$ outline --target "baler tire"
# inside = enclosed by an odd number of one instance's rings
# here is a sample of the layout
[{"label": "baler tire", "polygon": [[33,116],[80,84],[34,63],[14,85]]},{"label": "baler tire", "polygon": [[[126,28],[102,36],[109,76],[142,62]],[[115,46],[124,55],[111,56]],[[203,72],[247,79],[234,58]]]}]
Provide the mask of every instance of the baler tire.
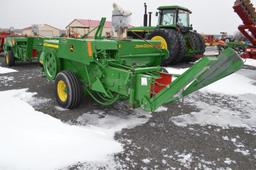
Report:
[{"label": "baler tire", "polygon": [[146,39],[153,40],[158,40],[158,38],[159,38],[165,41],[165,42],[162,43],[166,43],[166,47],[164,46],[162,46],[163,48],[168,50],[169,51],[169,55],[168,58],[167,58],[162,61],[162,65],[165,66],[172,64],[174,64],[175,59],[178,55],[179,51],[179,39],[177,33],[177,31],[172,29],[166,30],[168,29],[158,29],[154,31],[147,36]]},{"label": "baler tire", "polygon": [[8,51],[5,57],[5,64],[9,67],[16,65],[15,64],[15,60],[13,52],[13,50],[9,50],[11,51]]},{"label": "baler tire", "polygon": [[[55,92],[57,103],[62,107],[67,109],[71,109],[75,108],[80,104],[81,100],[82,89],[81,88],[81,84],[79,80],[74,73],[73,73],[69,71],[63,71],[59,73],[58,73],[56,77],[55,84]],[[67,94],[66,100],[62,100],[59,95],[59,90],[61,90],[58,86],[60,82],[61,81],[63,81],[64,82],[67,89],[66,96]]]}]

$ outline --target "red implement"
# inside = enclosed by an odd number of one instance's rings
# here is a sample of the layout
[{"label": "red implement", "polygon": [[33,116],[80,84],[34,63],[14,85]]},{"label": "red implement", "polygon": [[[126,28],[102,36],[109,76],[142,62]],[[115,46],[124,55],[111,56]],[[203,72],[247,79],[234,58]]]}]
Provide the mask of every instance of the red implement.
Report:
[{"label": "red implement", "polygon": [[241,33],[249,40],[252,45],[253,46],[248,47],[241,56],[241,57],[245,58],[249,58],[256,59],[256,17],[256,12],[254,6],[251,2],[250,0],[236,0],[235,4],[233,7],[235,12],[236,12],[243,22],[243,25],[240,25],[238,28]]},{"label": "red implement", "polygon": [[0,34],[0,53],[3,52],[4,41],[7,36],[11,34],[4,32],[3,32],[1,33]]}]

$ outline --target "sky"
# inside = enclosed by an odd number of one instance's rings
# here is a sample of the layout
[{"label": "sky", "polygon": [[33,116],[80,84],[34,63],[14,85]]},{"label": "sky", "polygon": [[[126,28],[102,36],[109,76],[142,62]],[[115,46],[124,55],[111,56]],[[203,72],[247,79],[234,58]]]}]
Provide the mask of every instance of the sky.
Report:
[{"label": "sky", "polygon": [[[1,8],[0,13],[0,27],[5,28],[9,28],[12,26],[15,28],[22,28],[30,26],[33,24],[48,24],[63,29],[75,18],[90,19],[95,19],[100,20],[100,18],[104,16],[111,21],[112,5],[114,2],[121,6],[123,9],[131,11],[133,13],[131,19],[131,25],[137,26],[141,26],[143,22],[144,6],[145,1],[148,5],[148,10],[153,12],[155,14],[157,7],[164,5],[180,5],[188,8],[193,12],[191,16],[191,22],[195,30],[201,33],[208,34],[218,34],[221,32],[228,32],[230,35],[237,31],[237,28],[242,22],[234,11],[232,7],[235,1],[236,0],[161,0],[39,0],[0,0],[0,4]],[[153,14],[153,24],[156,24],[157,18]],[[256,4],[256,0],[250,0],[255,4]]]}]

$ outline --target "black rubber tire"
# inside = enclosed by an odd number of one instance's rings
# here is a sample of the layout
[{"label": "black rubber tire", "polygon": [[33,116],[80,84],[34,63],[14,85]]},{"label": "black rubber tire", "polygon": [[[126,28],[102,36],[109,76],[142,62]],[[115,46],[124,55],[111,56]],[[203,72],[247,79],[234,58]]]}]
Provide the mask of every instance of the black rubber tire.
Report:
[{"label": "black rubber tire", "polygon": [[[81,100],[82,89],[81,88],[81,84],[79,80],[75,74],[69,71],[63,71],[59,73],[58,73],[56,77],[55,84],[55,94],[57,102],[60,106],[67,109],[71,109],[75,108],[80,104]],[[58,93],[57,87],[58,83],[60,80],[64,81],[67,87],[67,100],[64,102],[59,98]]]},{"label": "black rubber tire", "polygon": [[173,63],[178,56],[179,50],[179,39],[176,30],[168,29],[170,30],[164,29],[158,29],[147,35],[146,39],[147,39],[151,40],[153,37],[158,36],[162,37],[166,42],[167,44],[167,48],[169,52],[169,56],[168,58],[163,60],[162,63],[163,66],[166,66]]},{"label": "black rubber tire", "polygon": [[[6,64],[9,68],[10,67],[15,65],[15,60],[13,50],[10,50],[10,52],[9,50],[5,56],[5,66]],[[7,61],[8,60],[10,61]]]},{"label": "black rubber tire", "polygon": [[197,50],[200,48],[199,45],[200,47],[199,42],[197,36],[194,32],[189,32],[187,36],[188,36],[188,43],[191,49],[196,51]]},{"label": "black rubber tire", "polygon": [[195,34],[197,41],[198,45],[198,49],[199,53],[197,54],[202,54],[203,55],[205,51],[206,45],[205,47],[205,43],[203,37],[199,34],[195,32],[193,33]]},{"label": "black rubber tire", "polygon": [[181,62],[186,54],[186,47],[187,49],[186,45],[186,41],[182,33],[178,32],[177,31],[177,35],[179,43],[179,51],[177,55],[173,61],[172,64],[177,64]]},{"label": "black rubber tire", "polygon": [[[199,34],[195,32],[189,32],[187,36],[188,36],[188,42],[189,40],[188,44],[192,50],[196,51],[195,55],[203,55],[205,51],[205,44],[202,36]],[[191,56],[193,57],[187,57],[189,56],[185,57],[184,57],[183,61],[186,62],[193,62],[197,60],[198,60],[198,58]]]}]

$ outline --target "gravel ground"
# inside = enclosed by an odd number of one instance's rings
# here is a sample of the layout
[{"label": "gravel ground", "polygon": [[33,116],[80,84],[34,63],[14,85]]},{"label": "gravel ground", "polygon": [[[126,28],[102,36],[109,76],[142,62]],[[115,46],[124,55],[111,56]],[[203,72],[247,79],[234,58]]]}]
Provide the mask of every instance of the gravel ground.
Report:
[{"label": "gravel ground", "polygon": [[[200,101],[211,104],[216,107],[228,109],[243,113],[243,107],[246,107],[246,103],[238,106],[233,103],[241,103],[240,99],[232,96],[224,96],[197,92],[184,99],[186,100],[167,105],[168,110],[166,111],[152,113],[152,116],[147,123],[130,129],[124,129],[115,135],[115,139],[122,143],[124,151],[115,155],[115,160],[121,167],[121,169],[205,169],[209,168],[214,169],[256,169],[256,135],[255,131],[250,130],[238,127],[228,128],[223,128],[218,126],[208,125],[203,126],[194,124],[186,126],[177,126],[172,120],[172,118],[178,116],[200,111],[200,109],[193,102]],[[41,105],[34,106],[35,109],[66,122],[77,124],[77,118],[85,113],[94,111],[95,109],[104,111],[103,115],[98,118],[104,118],[104,114],[109,114],[122,117],[133,114],[133,111],[127,107],[120,107],[120,103],[110,107],[104,107],[97,104],[88,97],[84,97],[79,108],[72,110],[63,110],[58,108],[54,98],[53,82],[46,80],[41,74],[41,67],[35,64],[23,64],[12,67],[19,72],[5,74],[0,76],[0,91],[16,89],[28,88],[30,92],[37,92],[38,99],[43,98],[50,99]],[[239,72],[243,75],[253,76],[252,71],[256,80],[256,73],[255,68],[247,68]],[[78,163],[80,164],[70,166],[69,169],[89,169],[87,163]],[[256,96],[251,96],[254,101],[256,101]],[[103,166],[98,169],[109,169]],[[4,62],[1,56],[0,63]]]}]

